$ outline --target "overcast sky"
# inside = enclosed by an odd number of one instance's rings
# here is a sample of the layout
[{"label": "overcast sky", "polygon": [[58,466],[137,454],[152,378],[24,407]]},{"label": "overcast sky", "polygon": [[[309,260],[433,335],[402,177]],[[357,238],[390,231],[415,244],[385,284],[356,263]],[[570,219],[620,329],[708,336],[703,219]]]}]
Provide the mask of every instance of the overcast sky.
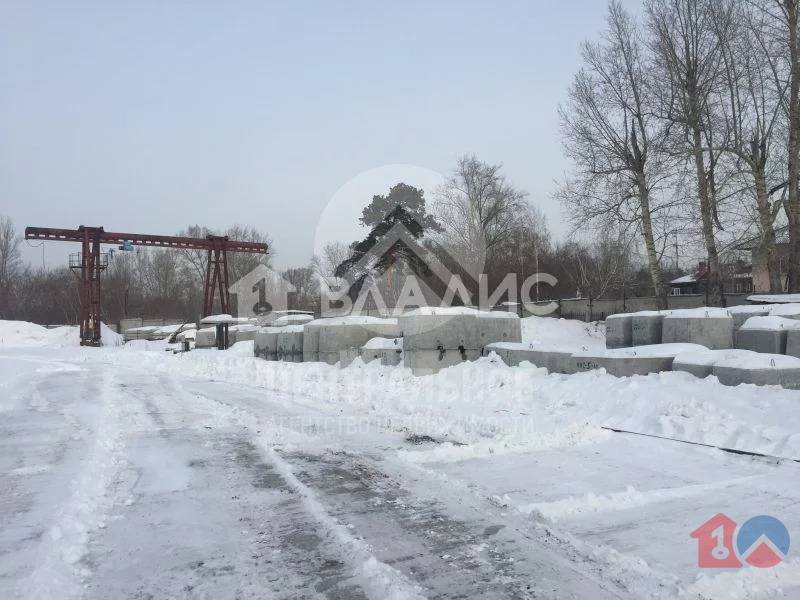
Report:
[{"label": "overcast sky", "polygon": [[[275,263],[281,267],[307,265],[319,239],[340,230],[344,242],[359,233],[353,220],[374,193],[385,193],[398,179],[430,190],[463,153],[474,153],[484,161],[503,164],[506,175],[544,211],[556,236],[566,234],[560,207],[549,197],[567,165],[561,153],[556,110],[579,64],[579,43],[603,30],[606,3],[601,0],[431,1],[423,2],[229,2],[1,2],[0,11],[0,213],[11,217],[20,231],[27,225],[75,228],[82,223],[122,232],[170,234],[195,223],[221,229],[235,223],[253,225],[273,237]],[[48,266],[62,260],[72,245],[50,242],[45,247]],[[40,262],[42,250],[24,246],[27,259]]]}]

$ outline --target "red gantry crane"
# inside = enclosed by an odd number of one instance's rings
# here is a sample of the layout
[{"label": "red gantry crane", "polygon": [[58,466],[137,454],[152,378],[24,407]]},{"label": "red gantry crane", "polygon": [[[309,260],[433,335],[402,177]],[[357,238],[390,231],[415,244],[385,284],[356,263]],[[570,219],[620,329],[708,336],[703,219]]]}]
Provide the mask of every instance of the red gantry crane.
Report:
[{"label": "red gantry crane", "polygon": [[80,288],[81,314],[80,333],[81,345],[99,346],[101,342],[101,273],[108,265],[107,255],[100,255],[100,244],[114,244],[125,250],[130,250],[134,245],[152,247],[207,250],[208,260],[204,285],[203,318],[212,313],[215,294],[219,291],[221,313],[230,313],[230,302],[227,259],[227,252],[267,253],[268,245],[264,243],[234,241],[225,236],[210,235],[204,238],[150,235],[108,232],[102,227],[87,227],[80,225],[77,230],[34,227],[26,227],[25,239],[36,240],[77,242],[82,244],[82,252],[74,258],[70,257],[70,267],[81,271],[79,284]]}]

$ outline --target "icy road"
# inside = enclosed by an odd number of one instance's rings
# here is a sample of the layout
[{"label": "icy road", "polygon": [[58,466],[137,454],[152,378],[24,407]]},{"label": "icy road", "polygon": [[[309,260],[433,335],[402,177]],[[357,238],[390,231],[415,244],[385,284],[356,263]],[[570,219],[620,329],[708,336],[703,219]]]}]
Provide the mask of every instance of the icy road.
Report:
[{"label": "icy road", "polygon": [[[0,598],[62,599],[169,598],[503,598],[798,597],[800,570],[794,559],[771,569],[702,573],[697,569],[697,546],[688,533],[720,511],[740,520],[759,513],[776,514],[799,536],[800,465],[742,457],[709,449],[600,430],[599,424],[610,415],[578,417],[579,394],[568,395],[573,380],[528,368],[527,389],[508,394],[510,370],[487,360],[456,377],[413,378],[399,369],[338,369],[324,365],[277,365],[242,355],[197,351],[185,356],[123,349],[8,348],[0,350]],[[602,375],[590,380],[598,402],[607,387],[633,384]],[[759,424],[755,437],[767,445],[781,417]],[[769,402],[775,408],[797,400],[797,394],[772,390]],[[799,440],[790,434],[767,449],[793,452]],[[460,408],[466,378],[475,398]],[[685,388],[712,385],[686,378],[674,383]],[[617,424],[631,416],[619,410]],[[641,378],[639,395],[650,389]],[[646,401],[659,405],[651,390]],[[543,398],[520,403],[517,397]]]}]

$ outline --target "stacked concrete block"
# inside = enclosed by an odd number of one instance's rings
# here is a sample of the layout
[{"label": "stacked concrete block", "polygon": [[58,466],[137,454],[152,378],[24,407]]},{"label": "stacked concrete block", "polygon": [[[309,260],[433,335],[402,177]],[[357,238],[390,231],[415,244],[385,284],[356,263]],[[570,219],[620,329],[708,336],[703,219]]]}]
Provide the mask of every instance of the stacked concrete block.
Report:
[{"label": "stacked concrete block", "polygon": [[482,355],[487,356],[492,352],[497,353],[507,366],[517,366],[523,362],[528,362],[537,367],[544,367],[551,373],[569,374],[574,373],[573,358],[574,349],[554,347],[521,343],[507,343],[502,342],[486,345]]},{"label": "stacked concrete block", "polygon": [[712,373],[723,385],[736,386],[742,384],[767,385],[777,385],[790,389],[800,389],[800,358],[774,354],[752,353],[752,356],[719,359],[713,366]]},{"label": "stacked concrete block", "polygon": [[787,354],[788,331],[800,329],[800,320],[789,319],[775,316],[756,316],[748,319],[745,323],[736,333],[736,348],[771,354]]},{"label": "stacked concrete block", "polygon": [[633,315],[628,313],[622,313],[608,316],[605,321],[606,329],[606,347],[610,349],[630,347],[633,343],[632,326]]},{"label": "stacked concrete block", "polygon": [[258,326],[250,325],[237,325],[229,328],[229,345],[232,345],[238,342],[254,340],[259,330]]},{"label": "stacked concrete block", "polygon": [[277,360],[289,362],[303,362],[303,349],[304,327],[301,325],[290,325],[277,328],[276,337],[277,353]]},{"label": "stacked concrete block", "polygon": [[595,351],[583,351],[572,354],[574,372],[589,371],[604,368],[609,374],[619,377],[627,377],[635,375],[644,375],[672,370],[672,366],[676,356],[682,353],[701,351],[704,347],[694,344],[674,343],[668,343],[630,348]]},{"label": "stacked concrete block", "polygon": [[732,318],[725,309],[713,308],[703,308],[677,311],[664,317],[662,343],[690,343],[699,344],[711,349],[728,349],[734,347],[734,324]]},{"label": "stacked concrete block", "polygon": [[304,325],[303,346],[303,362],[317,362],[319,359],[319,334],[320,330],[329,319],[316,319]]},{"label": "stacked concrete block", "polygon": [[673,370],[685,371],[702,378],[711,375],[716,376],[723,385],[735,386],[744,383],[759,385],[779,385],[791,389],[800,389],[800,358],[774,354],[767,354],[742,349],[728,350],[712,350],[684,353],[677,356],[673,364]]},{"label": "stacked concrete block", "polygon": [[756,316],[765,316],[769,315],[771,307],[763,305],[738,305],[740,306],[729,307],[727,310],[734,322],[734,329],[737,330],[751,317]]},{"label": "stacked concrete block", "polygon": [[381,365],[388,366],[397,366],[402,362],[403,356],[403,342],[402,338],[371,338],[360,350],[360,357],[366,363],[370,363],[379,359]]},{"label": "stacked concrete block", "polygon": [[400,336],[400,329],[396,319],[381,319],[373,317],[344,317],[323,325],[319,328],[318,349],[318,360],[330,364],[335,364],[341,360],[340,351],[345,350],[350,351],[354,349],[353,358],[360,355],[360,350],[371,338],[380,337],[394,338]]},{"label": "stacked concrete block", "polygon": [[255,355],[269,361],[273,361],[278,360],[278,334],[282,328],[266,327],[261,329],[255,334],[254,351]]},{"label": "stacked concrete block", "polygon": [[662,343],[662,331],[664,317],[672,313],[669,311],[641,311],[643,312],[632,313],[630,318],[631,336],[631,346],[647,346]]},{"label": "stacked concrete block", "polygon": [[399,320],[403,338],[404,364],[416,374],[433,374],[444,368],[479,358],[484,347],[493,342],[521,342],[521,324],[517,315],[505,312],[481,312],[467,308],[431,308],[427,307],[403,315]]},{"label": "stacked concrete block", "polygon": [[216,327],[208,327],[197,330],[195,341],[195,348],[212,348],[216,347]]},{"label": "stacked concrete block", "polygon": [[775,305],[771,307],[769,312],[770,316],[776,316],[796,320],[800,320],[800,304],[790,303],[786,304]]},{"label": "stacked concrete block", "polygon": [[788,331],[787,336],[787,340],[786,355],[795,357],[800,358],[800,330],[793,329]]}]

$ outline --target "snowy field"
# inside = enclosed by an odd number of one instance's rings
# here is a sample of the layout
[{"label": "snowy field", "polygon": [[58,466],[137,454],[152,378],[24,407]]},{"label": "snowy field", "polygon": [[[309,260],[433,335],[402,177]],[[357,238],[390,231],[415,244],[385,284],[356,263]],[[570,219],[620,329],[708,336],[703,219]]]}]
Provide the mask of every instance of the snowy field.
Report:
[{"label": "snowy field", "polygon": [[[0,599],[233,598],[800,598],[800,557],[791,549],[785,562],[769,569],[704,570],[697,567],[697,541],[688,535],[720,511],[740,523],[761,513],[776,516],[800,539],[800,392],[771,387],[726,387],[679,372],[616,379],[601,371],[557,376],[529,365],[509,369],[495,355],[421,378],[404,369],[357,362],[345,369],[318,364],[268,362],[252,357],[252,341],[225,352],[204,349],[175,355],[153,342],[95,349],[78,347],[75,328],[47,330],[28,324],[0,322]],[[602,326],[532,317],[523,323],[523,341],[592,349],[605,347]],[[767,458],[736,454],[697,444],[761,453]]]}]

